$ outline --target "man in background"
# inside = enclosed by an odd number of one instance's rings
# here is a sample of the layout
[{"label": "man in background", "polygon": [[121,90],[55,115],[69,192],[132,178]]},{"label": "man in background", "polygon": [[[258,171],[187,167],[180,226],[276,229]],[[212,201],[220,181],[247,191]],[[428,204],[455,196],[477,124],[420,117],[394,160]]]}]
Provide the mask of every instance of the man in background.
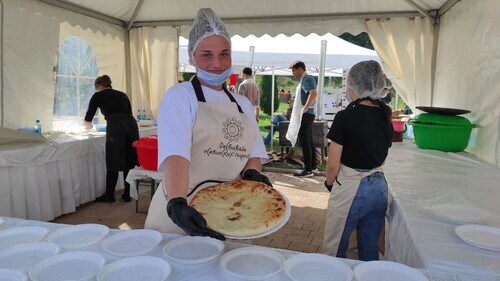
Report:
[{"label": "man in background", "polygon": [[[317,83],[313,76],[307,74],[304,62],[300,61],[295,61],[290,67],[294,77],[300,81],[297,90],[295,99],[299,99],[300,103],[295,101],[293,111],[300,110],[301,117],[300,126],[297,136],[299,142],[302,148],[304,161],[304,170],[299,173],[295,173],[294,176],[301,177],[311,177],[315,175],[311,171],[317,168],[315,146],[313,140],[313,126],[315,118],[315,104],[318,93],[317,92]],[[296,109],[295,105],[298,105]]]},{"label": "man in background", "polygon": [[255,112],[256,120],[259,121],[260,98],[260,91],[258,87],[253,80],[252,75],[253,73],[251,68],[245,67],[242,72],[241,76],[244,81],[240,84],[238,90],[238,94],[242,95],[248,98],[249,102],[254,106]]}]

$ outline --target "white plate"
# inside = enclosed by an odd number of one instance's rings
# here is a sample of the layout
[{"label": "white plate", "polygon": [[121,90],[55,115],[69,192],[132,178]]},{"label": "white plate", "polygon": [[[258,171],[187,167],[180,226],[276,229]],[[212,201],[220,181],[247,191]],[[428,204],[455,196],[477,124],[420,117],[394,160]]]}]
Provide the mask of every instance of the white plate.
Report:
[{"label": "white plate", "polygon": [[24,272],[16,270],[10,269],[0,269],[0,281],[28,281],[28,277]]},{"label": "white plate", "polygon": [[195,236],[197,237],[185,236],[169,242],[164,246],[163,251],[167,257],[176,262],[186,264],[194,264],[206,262],[217,258],[224,249],[224,244],[220,241],[216,239],[208,237],[203,237]]},{"label": "white plate", "polygon": [[488,213],[484,210],[480,208],[471,206],[464,205],[448,204],[438,204],[440,205],[433,206],[431,210],[434,215],[438,218],[456,223],[463,224],[468,224],[472,223],[475,224],[484,222],[488,218]]},{"label": "white plate", "polygon": [[52,243],[48,242],[37,242],[33,243],[20,244],[12,247],[0,252],[0,268],[19,269],[17,270],[27,271],[33,266],[37,263],[43,260],[56,255],[60,252],[60,248],[56,245]]},{"label": "white plate", "polygon": [[106,261],[104,257],[96,253],[85,251],[75,251],[54,256],[37,263],[29,272],[29,277],[34,281],[65,281],[69,280],[74,281],[82,281],[91,280],[100,270],[104,266]]},{"label": "white plate", "polygon": [[56,230],[48,235],[47,240],[56,244],[63,248],[76,248],[89,246],[98,242],[104,238],[109,232],[109,228],[106,226],[98,224],[81,224],[77,225],[69,226]]},{"label": "white plate", "polygon": [[121,281],[125,280],[130,281],[163,281],[167,279],[171,272],[171,267],[168,262],[158,257],[144,256],[137,257],[134,257],[122,259],[107,265],[97,274],[97,281]]},{"label": "white plate", "polygon": [[221,257],[220,264],[224,271],[233,277],[245,280],[261,280],[268,279],[278,274],[283,269],[284,257],[280,254],[273,250],[261,247],[250,246],[250,247],[239,248],[228,252]]},{"label": "white plate", "polygon": [[104,250],[113,255],[125,257],[126,256],[135,256],[144,254],[152,250],[162,242],[163,238],[162,234],[158,231],[147,229],[140,229],[136,230],[132,230],[124,231],[109,237],[104,240],[101,245]]},{"label": "white plate", "polygon": [[500,251],[500,229],[494,227],[482,225],[462,225],[455,228],[455,232],[464,242],[477,247],[490,250],[496,251]]},{"label": "white plate", "polygon": [[49,232],[47,228],[42,227],[38,226],[23,226],[21,227],[17,227],[4,230],[0,232],[0,250],[13,246],[20,244],[26,243],[37,242],[43,239],[47,234]]},{"label": "white plate", "polygon": [[353,277],[353,273],[350,267],[339,259],[327,255],[311,253],[304,253],[295,255],[285,261],[284,268],[285,273],[294,281],[307,281],[311,280],[318,281],[351,281]]},{"label": "white plate", "polygon": [[253,239],[264,237],[269,235],[275,232],[283,227],[288,221],[291,216],[291,205],[288,199],[284,194],[277,190],[280,193],[285,200],[286,208],[285,214],[281,222],[272,228],[265,231],[261,233],[253,235],[241,236],[233,236],[227,235],[224,237],[231,239],[236,239],[240,240]]},{"label": "white plate", "polygon": [[354,277],[357,281],[424,281],[428,281],[428,279],[424,274],[419,271],[415,269],[402,264],[393,262],[385,261],[371,261],[369,262],[361,263],[355,267],[353,271]]}]

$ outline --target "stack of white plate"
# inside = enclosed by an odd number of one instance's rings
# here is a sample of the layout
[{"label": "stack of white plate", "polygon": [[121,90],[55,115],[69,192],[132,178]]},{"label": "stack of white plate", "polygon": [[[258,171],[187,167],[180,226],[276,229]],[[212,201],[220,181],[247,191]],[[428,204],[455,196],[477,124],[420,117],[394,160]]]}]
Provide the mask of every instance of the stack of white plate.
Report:
[{"label": "stack of white plate", "polygon": [[163,249],[164,254],[172,261],[184,264],[195,264],[207,262],[216,259],[224,249],[224,245],[221,241],[208,237],[196,237],[187,236],[170,241],[166,244]]},{"label": "stack of white plate", "polygon": [[495,251],[500,251],[500,228],[490,226],[482,225],[474,225],[462,225],[455,228],[455,232],[460,239],[466,243],[480,248]]},{"label": "stack of white plate", "polygon": [[28,281],[28,276],[23,272],[18,270],[10,269],[0,269],[0,280],[5,281]]},{"label": "stack of white plate", "polygon": [[47,228],[36,226],[24,226],[20,227],[16,227],[0,231],[0,250],[5,249],[12,246],[25,243],[29,243],[41,241],[45,237],[49,231]]},{"label": "stack of white plate", "polygon": [[63,248],[67,249],[84,247],[92,245],[102,240],[109,232],[109,228],[106,226],[98,224],[80,224],[61,228],[53,232],[48,235],[47,240],[56,244]]},{"label": "stack of white plate", "polygon": [[152,281],[163,281],[167,279],[171,272],[171,267],[168,262],[158,257],[146,256],[140,256],[136,257],[133,257],[122,259],[107,265],[97,274],[97,281],[121,281],[125,280],[134,281],[141,281],[145,280]]},{"label": "stack of white plate", "polygon": [[37,263],[43,260],[51,257],[56,255],[60,252],[60,248],[54,244],[49,242],[37,242],[31,243],[20,244],[9,248],[0,252],[0,268],[4,268],[15,269],[24,271],[28,271]]},{"label": "stack of white plate", "polygon": [[371,261],[369,262],[361,263],[354,268],[354,276],[357,281],[424,281],[428,281],[428,279],[424,274],[419,271],[415,269],[402,264],[393,262],[385,261]]},{"label": "stack of white plate", "polygon": [[104,257],[96,253],[85,251],[76,251],[57,255],[44,260],[38,263],[30,270],[29,275],[32,281],[57,281],[76,280],[83,281],[90,280],[95,277],[98,272],[99,272],[106,262]]},{"label": "stack of white plate", "polygon": [[293,256],[285,261],[284,269],[286,274],[294,281],[307,281],[311,280],[318,281],[350,281],[353,277],[353,273],[350,267],[339,259],[328,255],[309,253],[304,253]]},{"label": "stack of white plate", "polygon": [[239,248],[228,252],[221,257],[220,264],[223,270],[229,275],[236,278],[246,280],[260,280],[269,279],[276,275],[283,270],[284,257],[275,251],[266,248],[253,246],[249,247]]},{"label": "stack of white plate", "polygon": [[109,253],[116,256],[126,257],[142,255],[152,250],[157,246],[163,241],[163,235],[159,232],[154,230],[146,229],[139,229],[137,230],[131,230],[119,232],[119,233],[109,237],[102,241],[101,245],[104,250]]}]

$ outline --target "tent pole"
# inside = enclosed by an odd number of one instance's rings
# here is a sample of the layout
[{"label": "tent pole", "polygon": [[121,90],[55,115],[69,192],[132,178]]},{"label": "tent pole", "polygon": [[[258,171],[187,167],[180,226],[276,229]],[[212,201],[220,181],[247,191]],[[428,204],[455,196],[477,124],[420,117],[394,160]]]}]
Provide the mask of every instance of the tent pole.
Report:
[{"label": "tent pole", "polygon": [[129,95],[129,98],[133,100],[132,97],[131,76],[131,60],[130,55],[131,57],[130,46],[130,29],[125,29],[125,71],[126,87],[127,95]]},{"label": "tent pole", "polygon": [[270,118],[271,122],[271,151],[273,151],[273,137],[274,139],[273,132],[274,127],[272,121],[273,121],[274,113],[274,98],[275,92],[274,94],[275,84],[275,71],[274,73],[275,68],[273,65],[272,70],[272,80],[271,99],[271,114]]},{"label": "tent pole", "polygon": [[249,51],[247,59],[247,66],[253,69],[253,62],[255,46],[250,46],[249,49]]},{"label": "tent pole", "polygon": [[325,71],[326,56],[327,48],[327,41],[322,39],[321,44],[320,64],[318,77],[317,96],[318,94],[316,108],[317,108],[317,112],[316,119],[318,120],[322,120],[323,108],[323,90]]},{"label": "tent pole", "polygon": [[4,116],[5,118],[4,109],[4,80],[3,61],[4,63],[3,56],[3,40],[4,34],[3,30],[4,24],[4,5],[2,0],[0,0],[0,7],[1,11],[0,18],[0,69],[1,80],[0,81],[1,85],[0,90],[0,103],[1,117],[1,121],[0,126],[4,128]]}]

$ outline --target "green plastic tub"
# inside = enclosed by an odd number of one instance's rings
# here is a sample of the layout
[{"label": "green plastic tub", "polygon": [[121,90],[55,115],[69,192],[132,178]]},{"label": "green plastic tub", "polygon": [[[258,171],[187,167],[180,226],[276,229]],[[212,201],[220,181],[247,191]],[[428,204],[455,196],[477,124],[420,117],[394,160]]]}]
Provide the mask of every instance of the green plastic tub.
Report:
[{"label": "green plastic tub", "polygon": [[413,127],[415,142],[418,147],[424,149],[430,149],[448,152],[459,152],[464,151],[468,144],[472,129],[476,126],[464,117],[446,115],[423,113],[410,121]]}]

